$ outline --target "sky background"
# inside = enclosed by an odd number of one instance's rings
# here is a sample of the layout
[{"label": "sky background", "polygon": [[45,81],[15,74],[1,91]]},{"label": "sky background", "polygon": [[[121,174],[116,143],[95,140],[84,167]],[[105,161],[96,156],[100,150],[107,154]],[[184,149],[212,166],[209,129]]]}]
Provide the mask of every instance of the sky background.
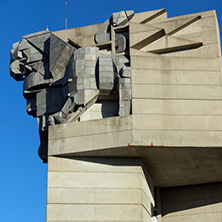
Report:
[{"label": "sky background", "polygon": [[[65,0],[0,0],[0,46],[1,86],[0,95],[1,107],[0,111],[1,121],[0,133],[1,137],[0,142],[0,168],[1,172],[0,187],[0,222],[42,222],[46,221],[46,198],[47,176],[47,164],[43,164],[39,158],[37,153],[39,142],[37,120],[26,114],[26,102],[22,95],[22,82],[17,82],[12,79],[9,74],[10,51],[13,43],[21,40],[24,35],[44,30],[48,25],[50,31],[55,31],[65,29]],[[68,28],[74,28],[93,24],[102,23],[114,12],[125,10],[133,10],[137,13],[164,8],[168,11],[168,17],[171,17],[215,9],[217,12],[219,24],[222,30],[222,0],[179,0],[156,0],[152,1],[146,0],[114,0],[110,1],[104,0],[68,0]]]}]

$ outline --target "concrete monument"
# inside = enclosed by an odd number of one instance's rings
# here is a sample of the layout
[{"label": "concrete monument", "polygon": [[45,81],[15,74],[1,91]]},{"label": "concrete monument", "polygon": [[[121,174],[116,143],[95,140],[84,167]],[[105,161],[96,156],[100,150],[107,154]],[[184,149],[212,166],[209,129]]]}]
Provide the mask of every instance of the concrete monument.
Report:
[{"label": "concrete monument", "polygon": [[14,44],[11,53],[10,74],[16,81],[23,81],[23,94],[27,102],[27,113],[38,118],[40,141],[39,155],[48,165],[47,210],[47,222],[78,222],[82,221],[103,222],[119,221],[142,222],[156,220],[164,222],[203,221],[222,222],[222,88],[221,51],[218,24],[215,11],[211,11],[176,17],[168,18],[165,9],[134,14],[133,10],[114,13],[104,23],[54,32],[44,31],[25,36],[20,42]]}]

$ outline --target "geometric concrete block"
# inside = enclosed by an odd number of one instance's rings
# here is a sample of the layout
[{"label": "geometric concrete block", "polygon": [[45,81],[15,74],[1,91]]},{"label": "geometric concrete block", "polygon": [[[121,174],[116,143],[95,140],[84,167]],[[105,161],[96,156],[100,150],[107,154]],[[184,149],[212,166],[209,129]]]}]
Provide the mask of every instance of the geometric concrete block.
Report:
[{"label": "geometric concrete block", "polygon": [[113,62],[111,56],[107,55],[100,55],[99,58],[99,62],[98,60],[99,66],[99,88],[101,95],[109,95],[111,92],[114,86],[114,71]]},{"label": "geometric concrete block", "polygon": [[[68,159],[64,158],[50,157],[48,164],[48,183],[47,206],[47,221],[61,220],[74,221],[88,220],[105,221],[110,221],[114,220],[123,221],[149,221],[151,217],[151,208],[154,204],[153,197],[154,193],[151,179],[148,185],[145,178],[149,176],[140,159],[135,159],[130,162],[126,159],[89,158],[74,158]],[[105,212],[110,212],[107,216]]]}]

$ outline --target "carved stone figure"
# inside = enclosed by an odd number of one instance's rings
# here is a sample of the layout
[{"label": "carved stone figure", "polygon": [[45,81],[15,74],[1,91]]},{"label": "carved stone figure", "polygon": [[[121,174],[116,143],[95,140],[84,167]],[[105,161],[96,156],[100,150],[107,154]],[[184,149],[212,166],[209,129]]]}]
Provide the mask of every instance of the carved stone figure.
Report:
[{"label": "carved stone figure", "polygon": [[26,36],[14,46],[11,52],[11,75],[17,80],[24,80],[24,95],[27,100],[27,112],[38,119],[41,142],[39,153],[44,162],[48,162],[47,199],[47,222],[58,221],[90,221],[94,222],[115,221],[150,221],[155,218],[159,221],[204,221],[207,217],[221,222],[222,182],[222,126],[221,122],[222,104],[222,83],[221,48],[217,18],[215,11],[209,11],[169,18],[165,9],[135,13],[131,11],[114,13],[104,23],[53,32],[45,31]]},{"label": "carved stone figure", "polygon": [[[47,162],[48,126],[62,123],[117,116],[122,116],[131,114],[131,106],[132,102],[131,95],[131,67],[130,62],[134,63],[131,55],[136,54],[147,57],[151,56],[164,58],[164,54],[171,54],[201,48],[204,44],[200,41],[189,40],[187,37],[180,38],[173,36],[177,33],[194,23],[201,20],[201,16],[195,15],[184,19],[179,23],[173,23],[157,21],[152,24],[152,20],[157,17],[166,14],[166,10],[161,10],[150,17],[151,14],[136,14],[135,16],[133,11],[123,11],[114,13],[102,24],[95,25],[68,30],[57,31],[57,32],[44,31],[25,36],[20,42],[14,44],[11,53],[11,63],[10,65],[11,75],[15,80],[20,81],[24,80],[23,89],[23,94],[27,102],[27,110],[28,114],[38,118],[39,129],[41,144],[39,150],[40,157]],[[94,106],[99,105],[96,112],[100,114],[93,118],[86,118],[86,113]],[[149,17],[144,20],[144,15]]]},{"label": "carved stone figure", "polygon": [[133,11],[123,11],[118,13],[114,13],[107,21],[102,24],[95,35],[95,46],[91,47],[83,47],[72,41],[66,42],[48,30],[32,34],[26,36],[19,42],[14,44],[11,53],[10,75],[17,81],[24,81],[23,86],[23,94],[27,102],[27,110],[28,114],[38,118],[39,131],[40,135],[41,143],[39,150],[40,157],[45,161],[47,156],[47,148],[48,126],[66,122],[77,121],[85,111],[98,101],[105,104],[105,101],[112,101],[112,107],[116,108],[107,116],[126,115],[130,114],[131,106],[131,73],[129,63],[129,58],[128,27],[129,21],[134,15]]}]

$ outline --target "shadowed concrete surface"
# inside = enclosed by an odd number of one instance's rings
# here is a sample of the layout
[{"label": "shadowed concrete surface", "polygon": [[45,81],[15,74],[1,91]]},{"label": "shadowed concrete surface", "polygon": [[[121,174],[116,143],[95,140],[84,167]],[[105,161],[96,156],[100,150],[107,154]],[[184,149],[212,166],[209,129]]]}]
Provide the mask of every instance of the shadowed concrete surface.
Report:
[{"label": "shadowed concrete surface", "polygon": [[[73,156],[87,156],[96,157],[100,156],[107,157],[140,157],[152,176],[153,180],[155,186],[160,187],[181,186],[193,184],[198,184],[218,182],[222,181],[222,176],[221,169],[222,171],[221,154],[222,156],[221,148],[196,148],[184,147],[180,148],[162,147],[129,147],[125,148],[121,148],[107,149],[100,151],[77,153]],[[68,154],[64,156],[71,156],[73,154]]]},{"label": "shadowed concrete surface", "polygon": [[209,184],[192,186],[171,188],[165,188],[161,190],[162,204],[162,215],[164,219],[163,221],[192,221],[195,217],[197,221],[221,221],[222,219],[221,209],[222,205],[222,183],[217,183],[213,184]]}]

